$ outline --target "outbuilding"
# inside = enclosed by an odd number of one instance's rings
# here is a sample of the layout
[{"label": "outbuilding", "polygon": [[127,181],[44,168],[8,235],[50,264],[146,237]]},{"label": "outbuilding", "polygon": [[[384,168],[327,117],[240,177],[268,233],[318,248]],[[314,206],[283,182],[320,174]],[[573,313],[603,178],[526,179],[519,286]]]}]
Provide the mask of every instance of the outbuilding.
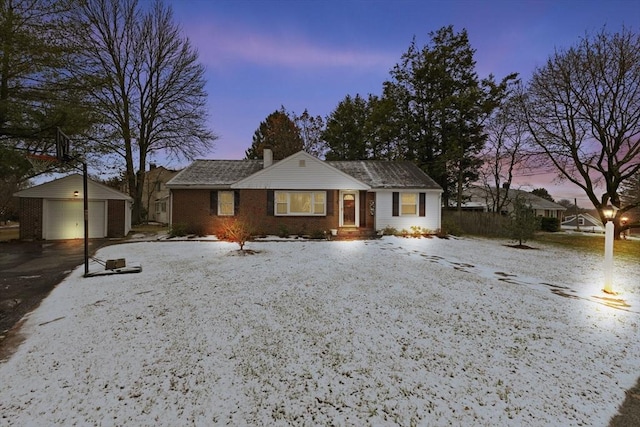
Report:
[{"label": "outbuilding", "polygon": [[[13,195],[19,198],[20,240],[50,240],[84,238],[84,210],[83,177],[77,173],[20,191]],[[125,237],[131,229],[131,212],[132,198],[124,193],[88,179],[88,214],[89,238]]]}]

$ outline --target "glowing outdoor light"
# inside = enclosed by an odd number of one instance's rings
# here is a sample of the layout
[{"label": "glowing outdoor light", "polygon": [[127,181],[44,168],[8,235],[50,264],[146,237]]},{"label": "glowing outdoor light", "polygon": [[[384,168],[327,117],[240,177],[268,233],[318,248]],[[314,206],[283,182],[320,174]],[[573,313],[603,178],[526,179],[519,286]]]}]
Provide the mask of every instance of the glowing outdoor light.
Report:
[{"label": "glowing outdoor light", "polygon": [[613,254],[614,232],[614,226],[613,219],[617,210],[616,206],[608,206],[602,210],[606,219],[605,232],[605,245],[604,268],[604,287],[603,292],[611,294],[615,294],[612,287],[613,265]]},{"label": "glowing outdoor light", "polygon": [[78,197],[79,193],[79,191],[77,190],[75,191],[74,192],[74,197]]}]

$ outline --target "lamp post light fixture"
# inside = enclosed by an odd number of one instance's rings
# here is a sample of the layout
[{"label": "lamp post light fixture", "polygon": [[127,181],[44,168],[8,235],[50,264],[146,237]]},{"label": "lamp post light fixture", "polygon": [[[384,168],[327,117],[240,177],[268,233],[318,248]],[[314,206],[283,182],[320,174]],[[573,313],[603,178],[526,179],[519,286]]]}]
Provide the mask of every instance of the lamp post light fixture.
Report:
[{"label": "lamp post light fixture", "polygon": [[605,232],[605,243],[604,266],[604,292],[610,294],[614,294],[612,285],[613,269],[613,255],[614,233],[614,224],[613,220],[615,216],[617,209],[615,206],[608,206],[602,210],[606,219]]},{"label": "lamp post light fixture", "polygon": [[74,192],[74,197],[78,197],[79,196],[79,192],[80,191],[76,190]]}]

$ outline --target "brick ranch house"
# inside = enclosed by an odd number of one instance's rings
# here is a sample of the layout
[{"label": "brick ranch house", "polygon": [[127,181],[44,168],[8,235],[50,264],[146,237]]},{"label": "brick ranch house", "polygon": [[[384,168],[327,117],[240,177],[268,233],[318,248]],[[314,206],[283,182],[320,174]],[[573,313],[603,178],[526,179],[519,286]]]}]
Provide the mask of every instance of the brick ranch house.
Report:
[{"label": "brick ranch house", "polygon": [[175,226],[181,225],[191,232],[216,235],[220,222],[230,217],[248,218],[257,232],[264,235],[295,234],[311,235],[330,231],[339,235],[368,236],[388,227],[410,231],[412,226],[435,232],[441,228],[441,187],[413,163],[406,161],[323,161],[305,152],[301,151],[275,163],[270,149],[264,151],[264,160],[196,160],[167,183],[170,193],[170,225]]}]

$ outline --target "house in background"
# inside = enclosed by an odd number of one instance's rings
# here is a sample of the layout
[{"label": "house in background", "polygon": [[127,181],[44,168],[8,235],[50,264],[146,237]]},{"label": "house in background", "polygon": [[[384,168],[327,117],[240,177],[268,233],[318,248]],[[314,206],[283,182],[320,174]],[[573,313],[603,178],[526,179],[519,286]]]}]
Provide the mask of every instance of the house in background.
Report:
[{"label": "house in background", "polygon": [[[20,230],[20,240],[51,240],[84,238],[84,210],[83,177],[78,174],[74,174],[20,191],[14,194],[19,200]],[[88,214],[89,238],[120,237],[126,236],[131,228],[131,212],[132,198],[114,189],[88,179]]]},{"label": "house in background", "polygon": [[143,187],[142,201],[143,207],[147,213],[147,221],[157,222],[165,224],[169,222],[169,215],[168,210],[170,189],[166,186],[167,182],[177,175],[179,171],[168,169],[162,166],[157,166],[152,163],[148,172],[146,172]]},{"label": "house in background", "polygon": [[[536,216],[561,219],[564,211],[566,211],[565,207],[556,203],[535,195],[527,191],[509,188],[500,188],[500,198],[506,197],[508,201],[505,205],[501,213],[508,214],[513,211],[513,200],[519,197],[534,210]],[[464,197],[465,201],[462,206],[463,210],[472,210],[486,212],[493,212],[493,195],[498,194],[494,188],[490,190],[481,186],[470,186],[464,193]]]},{"label": "house in background", "polygon": [[258,232],[273,235],[282,234],[284,229],[291,234],[312,234],[334,230],[341,236],[369,236],[387,227],[409,230],[415,226],[435,232],[441,228],[441,188],[412,162],[368,161],[323,161],[305,152],[301,151],[277,162],[273,161],[271,149],[264,152],[264,160],[197,160],[174,177],[167,185],[170,190],[170,224],[181,224],[187,228],[205,234],[215,234],[224,218],[241,216],[251,221]]},{"label": "house in background", "polygon": [[580,214],[567,216],[561,223],[561,230],[568,230],[586,232],[601,233],[605,233],[605,227],[599,219],[587,213],[578,213]]}]

